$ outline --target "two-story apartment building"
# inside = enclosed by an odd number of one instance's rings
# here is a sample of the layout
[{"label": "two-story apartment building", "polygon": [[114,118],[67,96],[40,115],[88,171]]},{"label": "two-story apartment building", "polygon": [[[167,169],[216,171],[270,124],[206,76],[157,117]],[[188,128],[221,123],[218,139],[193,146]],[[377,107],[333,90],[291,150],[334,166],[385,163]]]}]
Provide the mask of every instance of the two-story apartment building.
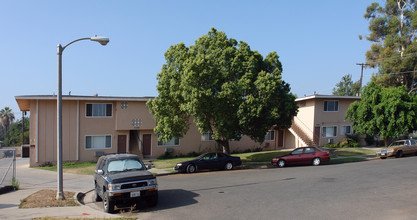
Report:
[{"label": "two-story apartment building", "polygon": [[[63,161],[95,161],[101,154],[120,153],[131,153],[146,157],[157,157],[169,150],[175,155],[186,154],[190,152],[198,152],[213,151],[222,148],[207,134],[201,134],[193,122],[187,134],[181,138],[174,138],[167,143],[158,142],[157,135],[153,132],[156,122],[146,106],[146,102],[153,97],[114,97],[92,96],[78,96],[64,95],[62,99],[63,119],[62,123]],[[38,166],[49,162],[56,163],[57,128],[57,113],[56,95],[30,95],[28,96],[16,96],[15,98],[21,111],[30,111],[30,166]],[[239,141],[230,141],[230,151],[240,151],[262,147],[275,145],[274,131],[270,131],[264,143],[257,143],[245,136]]]},{"label": "two-story apartment building", "polygon": [[347,110],[350,104],[356,101],[360,101],[360,97],[354,96],[344,96],[322,95],[315,94],[315,95],[298,98],[296,101],[299,107],[297,116],[294,117],[292,127],[286,132],[288,140],[285,142],[287,146],[293,146],[297,147],[309,145],[322,146],[328,143],[335,143],[343,141],[347,135],[353,134],[352,123],[344,119]]},{"label": "two-story apartment building", "polygon": [[[167,143],[159,142],[153,130],[156,124],[155,120],[147,108],[146,102],[153,97],[115,97],[93,96],[75,96],[70,95],[62,97],[63,121],[63,151],[63,161],[95,161],[101,154],[120,153],[131,153],[146,157],[157,157],[169,151],[174,155],[184,155],[191,152],[204,152],[218,150],[222,148],[211,138],[210,134],[201,134],[194,123],[191,123],[190,129],[183,138],[174,138]],[[287,130],[272,130],[267,133],[263,143],[258,143],[245,136],[239,141],[230,141],[231,151],[243,151],[249,149],[261,148],[265,150],[272,150],[286,148],[293,148],[308,145],[323,145],[329,141],[337,142],[343,140],[345,135],[352,132],[351,124],[343,119],[346,110],[351,102],[361,99],[358,97],[354,97],[314,95],[297,99],[299,107],[298,115],[294,118],[292,127]],[[52,95],[29,95],[15,97],[21,111],[30,111],[30,166],[38,166],[50,162],[55,164],[56,160],[57,131],[56,96]]]}]

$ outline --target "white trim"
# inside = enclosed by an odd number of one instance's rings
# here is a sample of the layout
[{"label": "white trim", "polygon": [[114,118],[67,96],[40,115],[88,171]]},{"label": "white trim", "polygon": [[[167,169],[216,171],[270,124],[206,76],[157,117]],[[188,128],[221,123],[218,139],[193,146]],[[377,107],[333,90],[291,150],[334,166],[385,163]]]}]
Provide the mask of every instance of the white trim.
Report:
[{"label": "white trim", "polygon": [[[98,134],[94,135],[85,135],[84,138],[84,150],[98,150],[113,149],[113,135],[109,134]],[[110,136],[111,140],[110,141],[110,146],[111,144],[110,148],[86,148],[86,137],[88,136],[92,137],[96,137],[98,136],[103,137]]]},{"label": "white trim", "polygon": [[36,149],[36,163],[40,162],[39,161],[39,100],[36,100],[36,147],[35,145]]},{"label": "white trim", "polygon": [[317,95],[305,96],[307,97],[297,98],[295,101],[297,102],[305,100],[314,99],[352,99],[361,100],[361,97],[357,96],[343,96],[325,95],[321,95],[315,94]]},{"label": "white trim", "polygon": [[[156,98],[154,97],[125,97],[105,96],[76,96],[72,95],[68,96],[69,95],[63,95],[61,100],[71,100],[92,101],[146,101]],[[16,101],[17,100],[55,100],[57,99],[56,95],[25,95],[21,96],[15,96]]]},{"label": "white trim", "polygon": [[79,99],[77,102],[77,133],[76,142],[77,140],[76,149],[76,160],[79,161],[79,146],[80,148],[79,144],[80,138],[79,139],[80,135],[80,114]]}]

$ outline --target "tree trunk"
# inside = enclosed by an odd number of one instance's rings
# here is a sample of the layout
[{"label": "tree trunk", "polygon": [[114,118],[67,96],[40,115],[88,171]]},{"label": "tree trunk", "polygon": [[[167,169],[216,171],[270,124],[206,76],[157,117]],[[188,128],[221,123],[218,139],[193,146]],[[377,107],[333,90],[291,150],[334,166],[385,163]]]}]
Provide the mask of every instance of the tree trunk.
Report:
[{"label": "tree trunk", "polygon": [[384,138],[385,147],[388,147],[392,139],[388,137]]},{"label": "tree trunk", "polygon": [[217,140],[215,141],[223,147],[223,153],[229,154],[230,156],[230,152],[229,141],[227,140]]}]

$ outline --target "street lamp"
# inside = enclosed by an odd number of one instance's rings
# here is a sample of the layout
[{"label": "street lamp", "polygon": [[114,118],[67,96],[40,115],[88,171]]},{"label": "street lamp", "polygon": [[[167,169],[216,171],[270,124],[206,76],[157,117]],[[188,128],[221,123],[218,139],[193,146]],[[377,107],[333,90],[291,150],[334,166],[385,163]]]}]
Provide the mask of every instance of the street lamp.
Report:
[{"label": "street lamp", "polygon": [[98,42],[104,46],[109,42],[109,38],[103,37],[96,36],[88,38],[82,38],[72,41],[63,47],[59,43],[57,47],[58,62],[57,91],[57,148],[57,183],[58,181],[57,188],[58,188],[57,192],[57,196],[56,198],[61,200],[65,199],[63,191],[62,158],[62,54],[66,47],[78,41],[85,40],[89,40]]}]

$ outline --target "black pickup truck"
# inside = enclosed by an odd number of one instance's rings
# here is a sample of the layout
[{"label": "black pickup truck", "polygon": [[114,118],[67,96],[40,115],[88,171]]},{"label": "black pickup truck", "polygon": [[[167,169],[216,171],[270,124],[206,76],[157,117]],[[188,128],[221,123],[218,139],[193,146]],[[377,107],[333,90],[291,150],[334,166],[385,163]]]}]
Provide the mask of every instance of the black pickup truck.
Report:
[{"label": "black pickup truck", "polygon": [[111,213],[115,211],[115,205],[118,207],[126,207],[136,203],[141,200],[145,200],[149,206],[156,206],[158,199],[158,187],[156,177],[147,170],[148,168],[137,155],[129,154],[114,154],[102,156],[98,159],[94,175],[95,193],[95,201],[103,201],[103,207],[106,212]]}]

